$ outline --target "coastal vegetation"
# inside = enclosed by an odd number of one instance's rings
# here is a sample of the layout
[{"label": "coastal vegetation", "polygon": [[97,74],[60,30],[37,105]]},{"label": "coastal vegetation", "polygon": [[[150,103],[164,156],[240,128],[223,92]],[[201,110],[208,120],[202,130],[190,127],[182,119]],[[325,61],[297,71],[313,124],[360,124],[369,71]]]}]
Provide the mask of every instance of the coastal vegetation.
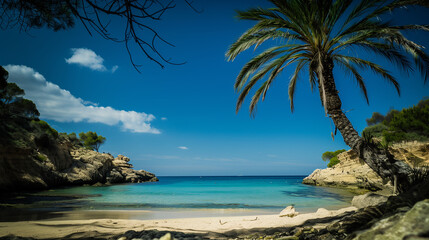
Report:
[{"label": "coastal vegetation", "polygon": [[[395,160],[384,148],[375,148],[359,135],[342,109],[342,104],[336,85],[336,81],[344,80],[334,76],[334,67],[339,66],[352,76],[361,90],[364,97],[369,102],[365,81],[360,71],[369,70],[387,81],[400,93],[399,82],[383,66],[364,58],[367,54],[357,57],[355,49],[366,50],[385,59],[406,72],[413,71],[414,66],[420,71],[425,82],[429,79],[429,56],[423,51],[424,47],[410,40],[401,33],[408,30],[428,31],[427,26],[415,24],[409,25],[398,25],[386,20],[387,14],[400,8],[412,5],[427,6],[427,1],[362,1],[353,5],[351,0],[341,1],[314,1],[292,0],[288,1],[270,0],[274,7],[266,9],[260,8],[252,8],[245,11],[237,11],[240,20],[250,20],[256,23],[237,39],[229,48],[226,54],[229,61],[233,61],[239,54],[253,46],[257,48],[269,40],[281,39],[278,44],[263,51],[244,65],[237,77],[234,86],[239,93],[235,110],[239,110],[251,89],[257,88],[251,100],[249,110],[253,115],[260,99],[264,100],[268,90],[273,82],[286,67],[290,66],[295,68],[289,82],[289,95],[291,111],[294,111],[294,99],[297,81],[303,69],[308,70],[311,89],[318,88],[321,102],[326,114],[330,117],[336,127],[333,135],[339,130],[345,142],[349,146],[379,175],[385,180],[398,181],[404,186],[410,186],[412,168],[404,162]],[[258,88],[256,86],[262,79],[266,79]]]},{"label": "coastal vegetation", "polygon": [[88,149],[99,151],[99,147],[105,142],[106,138],[100,135],[96,135],[98,134],[96,132],[88,131],[87,133],[81,132],[83,133],[79,133],[79,139],[82,144]]},{"label": "coastal vegetation", "polygon": [[38,111],[35,104],[31,101],[22,97],[25,95],[24,90],[20,88],[17,84],[13,83],[8,83],[7,80],[8,76],[8,72],[4,68],[0,66],[0,119],[3,121],[9,121],[13,119],[37,119],[39,115]]},{"label": "coastal vegetation", "polygon": [[341,149],[333,152],[329,151],[323,153],[322,156],[322,160],[325,161],[329,161],[329,164],[328,162],[327,167],[331,168],[332,167],[340,162],[337,156],[341,153],[346,151],[345,149]]},{"label": "coastal vegetation", "polygon": [[409,108],[405,108],[400,111],[392,109],[385,116],[377,112],[374,112],[371,118],[367,119],[368,126],[363,130],[362,134],[378,138],[383,144],[390,144],[405,141],[425,141],[429,140],[429,99],[425,98],[416,105]]},{"label": "coastal vegetation", "polygon": [[[35,104],[30,100],[24,98],[26,92],[15,83],[11,83],[7,82],[8,72],[0,65],[0,118],[3,122],[0,125],[0,132],[4,137],[0,141],[3,145],[8,145],[12,144],[16,147],[31,148],[37,148],[26,139],[35,139],[35,145],[47,148],[59,141],[65,141],[69,142],[74,146],[79,147],[83,146],[89,149],[98,151],[100,147],[106,140],[106,138],[91,131],[79,133],[79,139],[75,133],[60,133],[49,125],[46,121],[41,120],[38,118],[40,114]],[[38,159],[43,159],[37,154],[34,156]]]}]

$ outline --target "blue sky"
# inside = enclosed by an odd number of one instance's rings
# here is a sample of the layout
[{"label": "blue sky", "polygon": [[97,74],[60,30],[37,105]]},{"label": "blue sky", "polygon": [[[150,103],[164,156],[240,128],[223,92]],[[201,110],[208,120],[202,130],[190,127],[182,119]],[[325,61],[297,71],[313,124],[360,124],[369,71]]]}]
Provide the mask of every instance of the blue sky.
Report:
[{"label": "blue sky", "polygon": [[[283,72],[270,89],[265,101],[259,104],[256,118],[249,117],[246,103],[239,113],[235,115],[235,104],[237,96],[233,88],[235,78],[241,68],[254,54],[251,50],[241,55],[232,63],[225,60],[226,49],[253,23],[236,20],[234,10],[267,5],[266,1],[219,1],[197,0],[194,5],[204,11],[199,14],[193,11],[181,1],[177,1],[177,7],[167,12],[162,20],[154,25],[156,30],[175,47],[159,44],[160,51],[177,62],[187,62],[181,66],[167,65],[164,70],[135,51],[134,55],[142,66],[140,74],[133,68],[123,44],[108,42],[95,34],[92,38],[79,23],[72,30],[56,32],[46,29],[33,29],[28,33],[20,32],[16,29],[0,31],[1,46],[0,65],[19,65],[10,77],[26,86],[27,97],[40,104],[41,117],[62,133],[95,131],[108,139],[99,151],[128,155],[136,169],[145,169],[161,176],[176,175],[303,175],[326,166],[320,156],[324,151],[348,148],[338,134],[333,142],[331,136],[332,126],[322,110],[318,92],[311,93],[307,77],[303,76],[297,87],[294,113],[290,113],[287,86],[292,67]],[[393,67],[388,67],[400,81],[402,93],[399,98],[393,87],[381,79],[365,73],[371,106],[367,105],[355,82],[337,70],[336,81],[343,103],[343,108],[357,130],[361,132],[366,125],[365,120],[375,111],[385,113],[392,107],[398,109],[411,106],[429,94],[429,84],[424,85],[420,74],[413,73],[408,76],[399,72]],[[428,24],[429,10],[409,9],[395,14],[393,21]],[[429,47],[429,33],[417,34],[409,33],[408,37],[419,43]],[[376,63],[384,64],[384,60],[370,56]],[[82,59],[91,60],[82,66]]]}]

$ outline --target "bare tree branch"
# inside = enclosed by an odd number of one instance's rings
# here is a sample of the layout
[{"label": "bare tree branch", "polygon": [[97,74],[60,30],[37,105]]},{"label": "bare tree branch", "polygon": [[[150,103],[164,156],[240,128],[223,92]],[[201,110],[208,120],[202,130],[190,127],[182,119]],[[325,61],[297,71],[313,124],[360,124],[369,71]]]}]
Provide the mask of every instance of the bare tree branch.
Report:
[{"label": "bare tree branch", "polygon": [[[159,42],[174,47],[174,45],[159,35],[157,31],[153,28],[156,24],[167,11],[176,7],[174,0],[169,0],[165,1],[159,0],[73,0],[0,0],[0,28],[5,29],[19,26],[20,31],[27,31],[32,28],[48,27],[56,31],[69,29],[74,26],[76,18],[92,37],[94,33],[107,40],[124,44],[132,64],[139,73],[141,65],[136,63],[133,56],[133,48],[136,47],[150,60],[164,68],[164,64],[177,65],[183,64],[186,62],[175,62],[161,54],[156,45]],[[110,26],[112,21],[123,22],[123,18],[125,21],[122,34],[115,33]],[[187,5],[194,11],[198,13],[203,12],[193,6],[193,1],[188,0],[184,0]]]}]

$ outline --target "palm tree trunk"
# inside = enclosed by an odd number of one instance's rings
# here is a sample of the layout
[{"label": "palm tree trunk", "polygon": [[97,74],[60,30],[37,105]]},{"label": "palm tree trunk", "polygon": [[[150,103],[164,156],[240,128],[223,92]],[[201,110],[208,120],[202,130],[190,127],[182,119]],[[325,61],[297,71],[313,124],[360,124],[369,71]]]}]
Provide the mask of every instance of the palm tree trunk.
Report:
[{"label": "palm tree trunk", "polygon": [[329,58],[325,58],[322,63],[321,71],[318,72],[319,86],[319,91],[321,99],[329,116],[333,121],[335,126],[341,133],[346,144],[354,150],[362,160],[384,180],[390,180],[393,184],[395,176],[400,184],[410,185],[410,175],[412,171],[411,167],[409,165],[402,161],[395,160],[389,152],[366,142],[362,139],[354,128],[349,120],[343,112],[341,108],[342,104],[336,88],[333,76],[333,61]]}]

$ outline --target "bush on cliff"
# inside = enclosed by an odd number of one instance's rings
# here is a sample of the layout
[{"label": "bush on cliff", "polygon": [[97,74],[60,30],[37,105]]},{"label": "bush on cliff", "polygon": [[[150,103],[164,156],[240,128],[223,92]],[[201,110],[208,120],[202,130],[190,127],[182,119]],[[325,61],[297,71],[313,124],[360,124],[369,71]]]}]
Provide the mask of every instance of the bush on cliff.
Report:
[{"label": "bush on cliff", "polygon": [[404,141],[411,141],[415,140],[420,141],[424,141],[429,140],[429,99],[427,98],[422,100],[415,106],[398,111],[396,110],[391,110],[384,116],[378,113],[374,113],[370,119],[367,119],[368,126],[364,129],[362,134],[380,138],[383,143],[387,144]]},{"label": "bush on cliff", "polygon": [[340,149],[342,150],[333,151],[335,152],[328,151],[322,154],[322,160],[327,161],[329,160],[329,163],[326,165],[330,168],[339,163],[340,162],[337,157],[338,155],[339,154],[346,151],[345,149]]}]

